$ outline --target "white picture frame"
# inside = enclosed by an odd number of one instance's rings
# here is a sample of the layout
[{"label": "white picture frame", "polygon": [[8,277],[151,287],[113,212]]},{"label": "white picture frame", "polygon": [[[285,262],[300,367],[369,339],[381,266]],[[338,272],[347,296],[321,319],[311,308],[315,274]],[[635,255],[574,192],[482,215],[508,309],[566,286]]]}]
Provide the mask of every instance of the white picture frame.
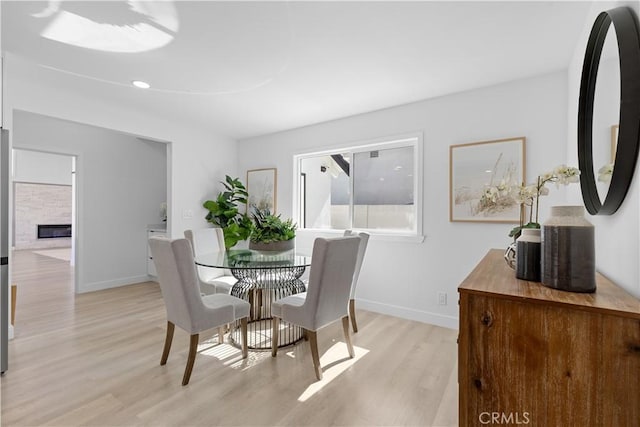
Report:
[{"label": "white picture frame", "polygon": [[247,206],[250,213],[254,207],[262,210],[269,209],[272,214],[276,214],[277,202],[277,168],[264,168],[262,169],[253,169],[247,171],[247,185],[248,199]]}]

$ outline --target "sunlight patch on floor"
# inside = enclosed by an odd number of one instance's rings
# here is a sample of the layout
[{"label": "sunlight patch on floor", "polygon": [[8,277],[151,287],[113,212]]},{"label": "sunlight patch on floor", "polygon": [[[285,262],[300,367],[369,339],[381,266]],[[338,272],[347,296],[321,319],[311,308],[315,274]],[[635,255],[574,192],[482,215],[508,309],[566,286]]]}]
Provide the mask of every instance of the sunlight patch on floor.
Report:
[{"label": "sunlight patch on floor", "polygon": [[226,343],[218,344],[217,337],[215,339],[210,341],[206,341],[198,345],[198,354],[204,356],[212,357],[224,362],[231,358],[234,358],[238,356],[241,357],[241,350],[230,344]]},{"label": "sunlight patch on floor", "polygon": [[215,358],[220,361],[226,366],[240,370],[245,370],[257,365],[264,360],[271,357],[271,351],[255,351],[249,350],[247,359],[243,359],[241,349],[228,342],[221,344],[218,343],[218,337],[215,336],[210,339],[204,341],[198,345],[198,354],[203,356]]},{"label": "sunlight patch on floor", "polygon": [[315,382],[308,386],[306,390],[299,396],[298,401],[303,402],[307,400],[337,377],[348,369],[369,352],[369,350],[360,347],[354,346],[355,358],[349,358],[347,347],[345,343],[341,342],[337,342],[320,357],[320,363],[323,374],[323,379]]},{"label": "sunlight patch on floor", "polygon": [[261,363],[267,359],[271,359],[271,351],[261,351],[249,350],[247,359],[237,359],[224,363],[234,369],[242,370],[246,370],[255,366]]}]

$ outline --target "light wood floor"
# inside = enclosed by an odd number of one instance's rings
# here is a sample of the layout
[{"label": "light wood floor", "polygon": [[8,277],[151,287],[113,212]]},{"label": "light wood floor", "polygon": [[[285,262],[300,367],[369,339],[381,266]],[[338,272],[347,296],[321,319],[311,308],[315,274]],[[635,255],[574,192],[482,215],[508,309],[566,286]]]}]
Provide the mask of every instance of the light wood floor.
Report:
[{"label": "light wood floor", "polygon": [[214,330],[201,335],[201,342],[190,385],[181,387],[189,336],[177,328],[167,366],[159,366],[166,325],[164,307],[157,283],[150,282],[109,290],[73,296],[71,268],[64,261],[23,251],[13,253],[13,281],[19,285],[16,315],[16,337],[9,345],[9,370],[1,379],[2,426],[146,425],[151,426],[231,426],[270,426],[274,425],[309,426],[353,425],[358,426],[457,426],[457,360],[455,331],[365,311],[358,311],[359,333],[352,335],[357,357],[349,360],[339,322],[320,331],[318,337],[324,376],[322,381],[316,382],[307,342],[280,351],[276,359],[267,352],[250,352],[248,359],[242,360],[240,350],[228,344],[218,345]]}]

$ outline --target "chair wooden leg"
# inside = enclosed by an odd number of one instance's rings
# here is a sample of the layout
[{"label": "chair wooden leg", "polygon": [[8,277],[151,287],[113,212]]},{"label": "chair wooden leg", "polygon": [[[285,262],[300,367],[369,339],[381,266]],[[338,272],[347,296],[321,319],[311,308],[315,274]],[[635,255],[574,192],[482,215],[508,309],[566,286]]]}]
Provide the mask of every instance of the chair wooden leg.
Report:
[{"label": "chair wooden leg", "polygon": [[199,340],[199,334],[193,334],[190,338],[190,342],[189,353],[187,363],[184,374],[182,384],[184,386],[188,384],[193,368],[197,352],[197,348]]},{"label": "chair wooden leg", "polygon": [[272,346],[272,357],[276,357],[278,349],[279,328],[280,320],[278,317],[273,317],[272,320],[272,332],[271,336]]},{"label": "chair wooden leg", "polygon": [[351,320],[353,331],[355,333],[359,332],[358,331],[355,312],[355,299],[350,299],[349,304],[349,316]]},{"label": "chair wooden leg", "polygon": [[315,373],[318,380],[322,380],[322,372],[320,364],[318,349],[317,340],[317,331],[307,331],[308,335],[314,367]]},{"label": "chair wooden leg", "polygon": [[350,317],[346,316],[342,318],[343,329],[345,338],[345,340],[347,345],[350,358],[354,358],[355,355],[353,346],[350,338],[349,329],[349,318]]},{"label": "chair wooden leg", "polygon": [[249,318],[245,317],[241,319],[241,323],[242,345],[242,355],[243,359],[247,358],[248,356],[248,342],[247,331],[248,319]]},{"label": "chair wooden leg", "polygon": [[218,329],[218,340],[219,344],[223,344],[224,342],[224,340],[225,326],[220,326]]},{"label": "chair wooden leg", "polygon": [[171,346],[174,333],[175,325],[171,322],[168,321],[167,324],[166,338],[162,355],[160,365],[165,365],[167,361]]}]

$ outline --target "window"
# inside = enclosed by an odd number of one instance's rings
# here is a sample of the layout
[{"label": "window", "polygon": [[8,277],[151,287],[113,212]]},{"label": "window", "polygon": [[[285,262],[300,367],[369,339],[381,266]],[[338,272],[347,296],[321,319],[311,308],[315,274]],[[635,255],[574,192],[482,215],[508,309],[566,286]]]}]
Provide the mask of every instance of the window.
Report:
[{"label": "window", "polygon": [[294,158],[297,176],[296,203],[297,221],[301,229],[340,230],[351,229],[368,230],[374,234],[421,236],[422,232],[421,219],[421,136],[390,140],[347,148],[299,155]]}]

